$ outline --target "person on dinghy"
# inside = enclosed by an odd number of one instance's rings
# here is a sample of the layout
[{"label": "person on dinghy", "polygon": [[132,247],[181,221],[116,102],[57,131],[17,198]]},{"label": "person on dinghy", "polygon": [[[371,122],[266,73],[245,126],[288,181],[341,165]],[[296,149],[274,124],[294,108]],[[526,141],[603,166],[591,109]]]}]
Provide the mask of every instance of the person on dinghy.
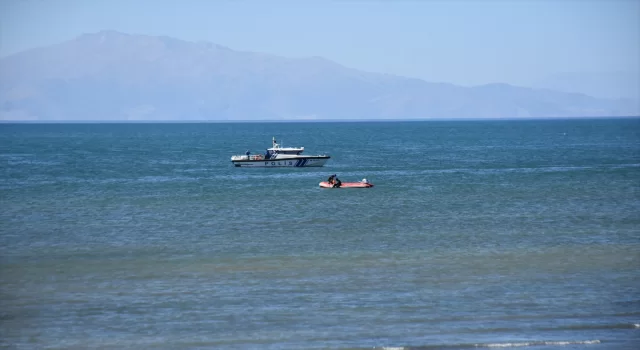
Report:
[{"label": "person on dinghy", "polygon": [[333,182],[333,186],[334,188],[338,188],[341,187],[341,183],[342,184],[340,180],[339,180],[335,174],[333,175],[334,179]]}]

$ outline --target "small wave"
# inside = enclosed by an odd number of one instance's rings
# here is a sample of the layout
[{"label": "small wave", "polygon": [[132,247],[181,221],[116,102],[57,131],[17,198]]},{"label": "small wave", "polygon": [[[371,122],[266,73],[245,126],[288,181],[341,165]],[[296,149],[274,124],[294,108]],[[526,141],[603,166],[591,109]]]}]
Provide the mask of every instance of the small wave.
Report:
[{"label": "small wave", "polygon": [[196,178],[179,176],[172,176],[174,177],[166,176],[144,176],[137,179],[136,178],[136,182],[149,183],[172,182],[198,181],[197,180]]},{"label": "small wave", "polygon": [[540,346],[559,346],[576,345],[580,345],[601,344],[600,340],[588,340],[584,341],[540,341],[524,342],[502,343],[494,343],[478,344],[474,344],[475,347],[502,348],[513,347]]},{"label": "small wave", "polygon": [[540,330],[552,331],[557,330],[589,330],[612,329],[630,329],[640,328],[640,324],[618,323],[612,324],[581,324],[571,325],[556,327],[549,328],[545,327],[537,328]]},{"label": "small wave", "polygon": [[640,167],[640,164],[638,163],[632,163],[630,164],[624,164],[614,165],[613,164],[612,169],[614,169],[631,168]]},{"label": "small wave", "polygon": [[197,164],[197,160],[192,159],[188,159],[186,160],[181,161],[167,160],[150,160],[149,162],[150,164],[171,165],[188,165]]},{"label": "small wave", "polygon": [[34,156],[34,154],[26,153],[0,153],[0,158],[19,158],[23,157]]},{"label": "small wave", "polygon": [[543,346],[560,346],[583,345],[589,345],[600,344],[601,340],[594,340],[570,341],[530,341],[512,342],[490,343],[460,343],[456,344],[424,345],[397,347],[392,346],[378,347],[372,348],[375,350],[417,350],[440,349],[456,349],[479,348],[507,348],[520,347]]},{"label": "small wave", "polygon": [[62,163],[54,161],[45,161],[31,160],[23,159],[11,160],[12,159],[8,160],[8,165],[26,165],[43,166],[47,166],[58,165],[62,164]]},{"label": "small wave", "polygon": [[174,172],[183,173],[189,173],[204,172],[208,172],[212,170],[208,168],[192,168],[190,169],[179,169],[173,170]]}]

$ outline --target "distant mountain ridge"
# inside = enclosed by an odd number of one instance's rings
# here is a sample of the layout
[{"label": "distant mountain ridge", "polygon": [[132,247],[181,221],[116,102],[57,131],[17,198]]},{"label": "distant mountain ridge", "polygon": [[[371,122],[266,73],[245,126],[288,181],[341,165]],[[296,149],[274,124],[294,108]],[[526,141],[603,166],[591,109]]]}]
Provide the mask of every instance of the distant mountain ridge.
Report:
[{"label": "distant mountain ridge", "polygon": [[262,120],[483,118],[626,116],[640,115],[638,101],[600,99],[581,94],[517,87],[504,84],[491,84],[475,87],[462,87],[450,84],[427,82],[423,80],[359,71],[320,57],[286,58],[268,54],[238,51],[208,42],[189,42],[168,37],[125,34],[113,31],[102,31],[94,34],[85,34],[64,43],[25,51],[0,59],[0,120]]},{"label": "distant mountain ridge", "polygon": [[565,72],[553,74],[545,77],[540,77],[537,81],[531,82],[531,87],[538,88],[544,88],[557,91],[574,92],[579,92],[594,97],[614,99],[620,98],[637,99],[640,97],[640,71],[628,70],[624,71],[579,72]]}]

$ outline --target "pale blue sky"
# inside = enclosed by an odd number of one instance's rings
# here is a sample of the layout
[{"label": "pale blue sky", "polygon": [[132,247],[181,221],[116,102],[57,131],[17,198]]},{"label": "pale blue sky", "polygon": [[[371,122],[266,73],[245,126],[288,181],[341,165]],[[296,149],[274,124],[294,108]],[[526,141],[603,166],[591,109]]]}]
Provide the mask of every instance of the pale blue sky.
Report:
[{"label": "pale blue sky", "polygon": [[469,85],[497,82],[525,85],[549,75],[567,72],[601,72],[622,71],[640,74],[640,0],[589,0],[415,1],[313,1],[129,0],[0,0],[0,57],[30,48],[62,42],[84,33],[110,29],[135,34],[164,35],[192,41],[206,40],[240,50],[265,52],[289,57],[322,56],[352,68],[421,78],[427,80]]}]

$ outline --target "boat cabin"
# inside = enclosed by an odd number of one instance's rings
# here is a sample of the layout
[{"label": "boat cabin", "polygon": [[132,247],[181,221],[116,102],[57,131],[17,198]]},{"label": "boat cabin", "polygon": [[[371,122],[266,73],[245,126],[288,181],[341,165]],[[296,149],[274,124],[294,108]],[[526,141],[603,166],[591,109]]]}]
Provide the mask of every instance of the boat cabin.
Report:
[{"label": "boat cabin", "polygon": [[304,152],[304,147],[298,148],[288,148],[274,147],[267,149],[265,156],[265,158],[269,159],[276,155],[276,154],[291,155],[299,155]]},{"label": "boat cabin", "polygon": [[301,155],[304,151],[304,147],[281,147],[277,142],[274,137],[272,140],[272,147],[267,149],[265,156],[266,159],[270,159],[274,157],[274,156],[278,154],[289,155]]}]

